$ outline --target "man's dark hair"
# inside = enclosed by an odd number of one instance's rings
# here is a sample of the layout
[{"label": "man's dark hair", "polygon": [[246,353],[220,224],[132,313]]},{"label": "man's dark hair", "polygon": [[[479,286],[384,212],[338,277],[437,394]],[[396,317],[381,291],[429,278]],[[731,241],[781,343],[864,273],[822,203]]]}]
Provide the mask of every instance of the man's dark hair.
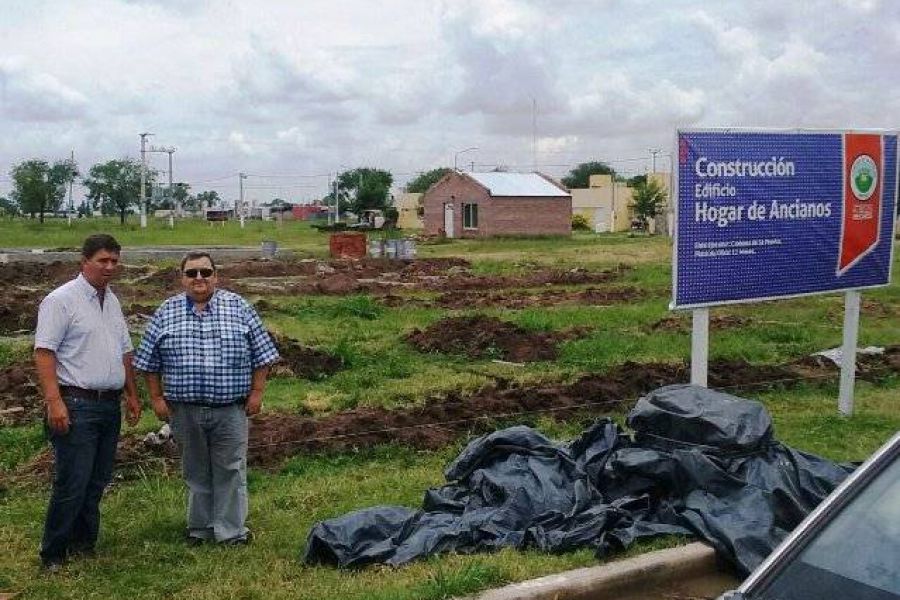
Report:
[{"label": "man's dark hair", "polygon": [[95,234],[85,238],[82,248],[82,256],[86,259],[91,259],[95,254],[101,250],[105,250],[112,253],[121,254],[121,245],[117,242],[115,238],[107,234]]},{"label": "man's dark hair", "polygon": [[181,261],[180,266],[180,270],[183,271],[185,266],[186,262],[202,258],[206,258],[209,260],[212,267],[215,272],[217,269],[215,263],[212,257],[208,252],[202,251],[193,251],[185,254]]}]

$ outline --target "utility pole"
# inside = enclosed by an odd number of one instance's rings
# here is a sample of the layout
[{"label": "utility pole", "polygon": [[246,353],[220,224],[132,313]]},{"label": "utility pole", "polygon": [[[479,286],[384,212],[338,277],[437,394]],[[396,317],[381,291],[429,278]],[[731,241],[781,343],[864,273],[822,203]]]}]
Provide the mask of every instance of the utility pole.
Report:
[{"label": "utility pole", "polygon": [[173,186],[173,153],[177,150],[173,147],[161,149],[168,154],[168,191],[172,204],[172,208],[169,214],[169,224],[170,228],[174,228],[174,215],[176,211],[176,207]]},{"label": "utility pole", "polygon": [[[168,153],[168,192],[173,203],[173,208],[169,216],[169,226],[174,229],[174,220],[173,216],[174,210],[174,199],[172,185],[172,155],[176,150],[176,148],[172,146],[150,146],[147,152],[152,153]],[[157,190],[159,190],[159,186],[157,184]]]},{"label": "utility pole", "polygon": [[146,182],[146,138],[154,134],[145,132],[140,134],[139,134],[141,141],[141,168],[140,191],[140,224],[141,228],[147,228],[146,205],[146,192],[145,188]]},{"label": "utility pole", "polygon": [[651,176],[656,173],[656,156],[662,151],[658,148],[650,148],[649,151],[652,157],[652,167]]},{"label": "utility pole", "polygon": [[239,174],[239,198],[240,226],[243,229],[245,225],[244,202],[244,187],[243,183],[247,176],[245,173],[241,172]]},{"label": "utility pole", "polygon": [[337,173],[333,183],[334,196],[335,200],[334,213],[334,222],[336,225],[339,221],[340,216],[339,199],[338,193],[339,187]]},{"label": "utility pole", "polygon": [[68,225],[71,226],[74,212],[73,197],[74,164],[75,166],[74,157],[74,148],[71,152],[69,166],[69,175],[68,198]]},{"label": "utility pole", "polygon": [[538,171],[537,158],[536,123],[537,107],[536,99],[532,96],[532,140],[533,162],[533,169],[536,173]]},{"label": "utility pole", "polygon": [[171,200],[172,200],[172,209],[169,215],[169,222],[170,228],[174,228],[174,216],[176,209],[176,201],[173,188],[173,154],[175,150],[174,146],[166,150],[168,154],[168,188]]}]

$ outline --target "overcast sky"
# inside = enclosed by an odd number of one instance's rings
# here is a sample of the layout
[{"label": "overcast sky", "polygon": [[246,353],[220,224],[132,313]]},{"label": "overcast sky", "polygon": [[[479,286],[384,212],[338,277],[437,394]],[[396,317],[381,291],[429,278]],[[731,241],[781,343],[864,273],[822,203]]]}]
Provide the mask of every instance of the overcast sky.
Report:
[{"label": "overcast sky", "polygon": [[[139,154],[139,132],[149,131],[156,146],[174,146],[174,180],[190,182],[194,192],[214,188],[229,200],[237,195],[239,170],[248,173],[247,196],[262,201],[276,195],[296,202],[325,194],[328,173],[361,165],[389,169],[401,184],[420,171],[453,164],[456,152],[460,166],[485,170],[499,165],[561,176],[580,161],[605,160],[624,173],[644,172],[650,165],[650,148],[659,148],[658,171],[666,167],[677,127],[897,128],[900,124],[900,2],[889,0],[628,1],[520,0],[368,0],[218,1],[187,0],[0,0],[0,195],[9,192],[9,167],[26,158],[64,159],[72,149],[83,172],[96,162]],[[166,169],[166,154],[150,154],[154,168]]]}]

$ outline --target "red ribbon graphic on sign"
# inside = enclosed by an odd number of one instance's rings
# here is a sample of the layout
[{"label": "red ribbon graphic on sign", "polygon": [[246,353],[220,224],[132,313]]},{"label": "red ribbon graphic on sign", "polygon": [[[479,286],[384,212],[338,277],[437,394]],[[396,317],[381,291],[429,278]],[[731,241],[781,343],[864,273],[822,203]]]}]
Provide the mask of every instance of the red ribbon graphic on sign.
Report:
[{"label": "red ribbon graphic on sign", "polygon": [[844,174],[843,179],[843,213],[837,274],[842,275],[877,245],[880,237],[880,220],[882,196],[883,162],[882,136],[874,134],[848,134],[843,135]]}]

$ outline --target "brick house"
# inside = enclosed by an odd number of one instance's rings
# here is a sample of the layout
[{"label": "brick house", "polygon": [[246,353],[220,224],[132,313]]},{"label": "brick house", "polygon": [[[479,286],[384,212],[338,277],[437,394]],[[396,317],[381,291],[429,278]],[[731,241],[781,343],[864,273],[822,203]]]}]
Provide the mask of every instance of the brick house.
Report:
[{"label": "brick house", "polygon": [[425,192],[423,199],[425,233],[431,235],[445,234],[449,237],[482,237],[500,235],[571,235],[572,199],[568,190],[548,177],[538,173],[508,173],[504,172],[468,173],[454,171],[446,175]]}]

